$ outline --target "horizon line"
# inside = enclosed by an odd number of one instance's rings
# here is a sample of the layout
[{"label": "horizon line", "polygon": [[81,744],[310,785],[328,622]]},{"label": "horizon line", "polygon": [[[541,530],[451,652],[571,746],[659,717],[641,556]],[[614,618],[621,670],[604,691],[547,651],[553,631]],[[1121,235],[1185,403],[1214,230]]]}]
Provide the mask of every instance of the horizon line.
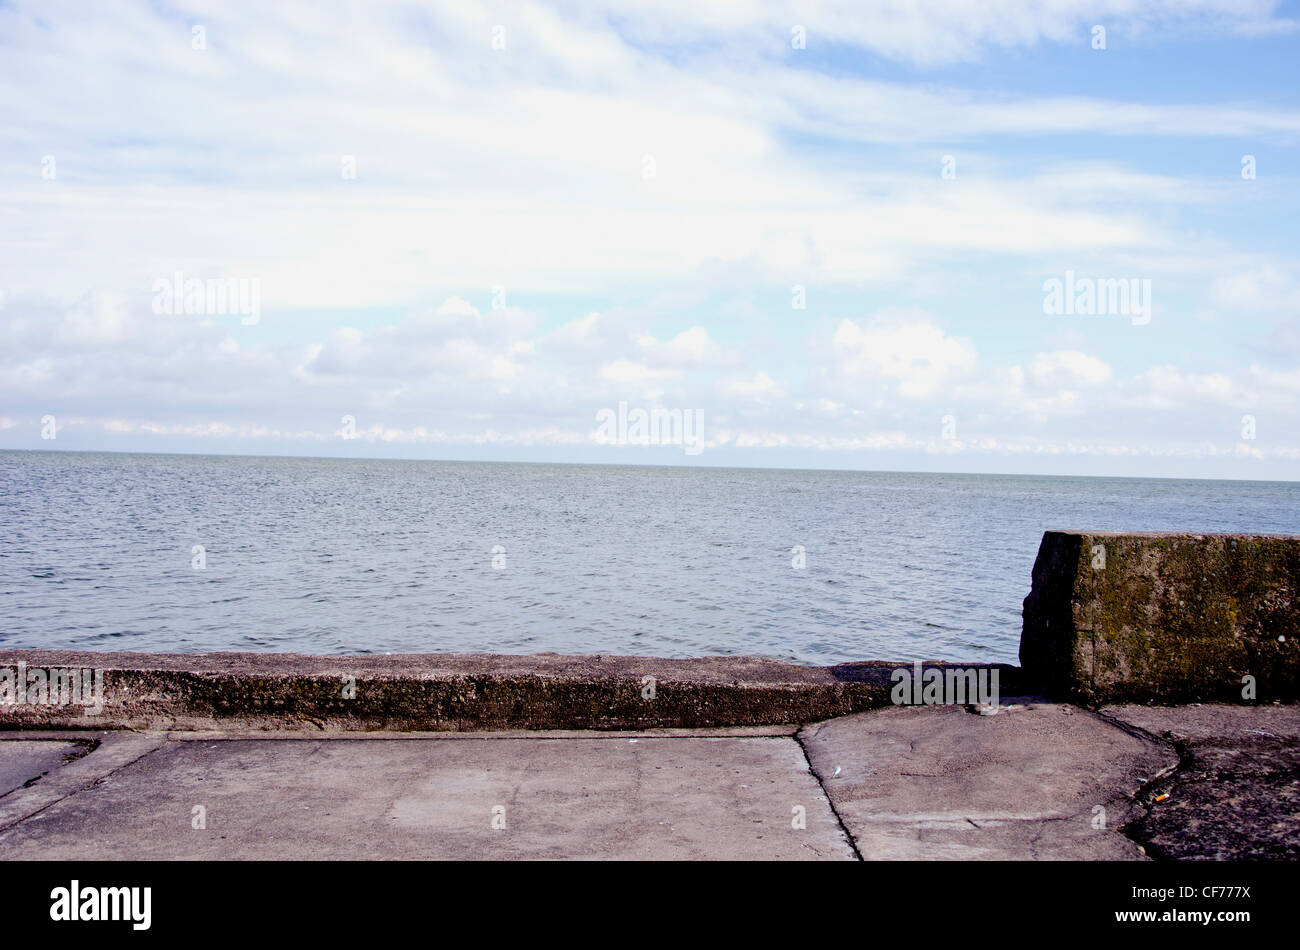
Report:
[{"label": "horizon line", "polygon": [[918,469],[887,469],[830,468],[744,465],[713,465],[698,463],[688,465],[650,462],[631,463],[625,462],[546,461],[517,459],[432,458],[401,456],[358,456],[224,452],[154,451],[108,449],[20,448],[0,446],[0,453],[31,453],[160,456],[164,457],[286,459],[329,461],[419,462],[447,464],[561,465],[579,467],[654,468],[695,470],[702,469],[721,471],[834,472],[861,474],[937,475],[973,477],[1001,477],[1024,478],[1234,482],[1266,484],[1300,484],[1300,479],[1248,479],[1223,476],[1115,475],[1045,473],[999,471],[995,472],[964,472]]}]

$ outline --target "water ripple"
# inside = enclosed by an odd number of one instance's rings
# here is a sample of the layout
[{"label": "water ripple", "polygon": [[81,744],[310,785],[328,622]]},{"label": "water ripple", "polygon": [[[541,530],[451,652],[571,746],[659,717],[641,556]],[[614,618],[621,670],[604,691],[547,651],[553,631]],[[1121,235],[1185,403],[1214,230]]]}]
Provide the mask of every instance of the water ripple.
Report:
[{"label": "water ripple", "polygon": [[[663,655],[752,654],[823,664],[870,658],[1016,660],[1020,606],[1043,529],[1066,526],[1140,530],[1300,532],[1296,485],[1280,483],[171,456],[0,451],[0,639],[6,646],[171,651],[250,650],[349,653],[510,651]],[[206,568],[192,568],[193,546],[203,545]],[[506,568],[492,568],[495,545],[505,548]],[[803,546],[807,567],[792,568],[795,545]]]}]

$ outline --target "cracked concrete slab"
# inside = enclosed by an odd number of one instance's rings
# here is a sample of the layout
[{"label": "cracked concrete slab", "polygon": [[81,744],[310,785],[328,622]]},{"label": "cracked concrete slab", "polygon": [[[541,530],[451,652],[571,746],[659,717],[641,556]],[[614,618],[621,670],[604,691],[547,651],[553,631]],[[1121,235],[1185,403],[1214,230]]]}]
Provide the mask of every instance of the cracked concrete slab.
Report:
[{"label": "cracked concrete slab", "polygon": [[[0,831],[0,850],[19,858],[461,859],[487,858],[852,859],[852,849],[796,742],[789,737],[554,738],[538,735],[512,739],[377,739],[168,741]],[[805,827],[795,828],[801,808]]]},{"label": "cracked concrete slab", "polygon": [[[1007,700],[995,716],[974,715],[964,707],[892,707],[808,726],[626,732],[395,733],[233,733],[29,732],[0,735],[0,763],[9,755],[10,792],[0,795],[0,849],[18,858],[585,858],[744,859],[850,858],[883,859],[1139,859],[1176,858],[1300,857],[1300,707],[1107,707],[1099,713],[1031,699]],[[23,751],[52,752],[95,748],[25,784],[46,765]],[[503,807],[504,828],[493,829],[494,807]]]},{"label": "cracked concrete slab", "polygon": [[1179,767],[1146,790],[1140,800],[1145,810],[1132,821],[1126,831],[1154,856],[1179,860],[1266,859],[1300,860],[1300,706],[1201,704],[1177,707],[1105,706],[1100,714],[1130,727],[1171,741],[1181,757]]},{"label": "cracked concrete slab", "polygon": [[1032,701],[1010,702],[995,715],[974,715],[961,706],[899,707],[848,716],[807,727],[799,734],[811,763],[864,859],[1082,859],[1141,860],[1140,848],[1116,830],[1139,811],[1133,797],[1154,775],[1177,764],[1177,754],[1164,743],[1132,735],[1075,706]]},{"label": "cracked concrete slab", "polygon": [[63,765],[69,759],[78,755],[81,750],[77,743],[63,741],[16,739],[0,740],[0,796],[4,796],[32,781],[38,780],[44,774]]}]

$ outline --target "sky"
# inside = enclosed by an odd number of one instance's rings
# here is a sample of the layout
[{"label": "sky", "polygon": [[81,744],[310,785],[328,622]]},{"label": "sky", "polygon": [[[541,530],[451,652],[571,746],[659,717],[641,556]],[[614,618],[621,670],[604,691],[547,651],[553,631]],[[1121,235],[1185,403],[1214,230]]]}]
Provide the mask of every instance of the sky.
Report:
[{"label": "sky", "polygon": [[[796,2],[200,3],[0,1],[0,449],[144,451],[1300,480],[1300,5],[1263,0]],[[639,427],[636,414],[657,411],[683,426]]]}]

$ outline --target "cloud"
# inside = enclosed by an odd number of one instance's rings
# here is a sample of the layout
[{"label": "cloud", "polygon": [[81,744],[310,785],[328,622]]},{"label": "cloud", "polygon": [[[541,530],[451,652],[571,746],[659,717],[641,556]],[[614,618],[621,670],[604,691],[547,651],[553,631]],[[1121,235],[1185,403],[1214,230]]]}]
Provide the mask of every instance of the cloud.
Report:
[{"label": "cloud", "polygon": [[367,333],[349,326],[333,330],[321,346],[312,349],[299,370],[307,377],[346,376],[417,386],[441,375],[471,381],[514,377],[532,354],[533,318],[520,310],[507,308],[490,311],[487,317],[459,297],[452,296],[437,308],[416,312],[394,326],[380,327]]},{"label": "cloud", "polygon": [[[1053,250],[1174,247],[1177,237],[1124,205],[1135,184],[1120,171],[1068,185],[1069,174],[1027,188],[1024,166],[968,176],[963,153],[957,186],[936,190],[938,154],[883,162],[895,179],[880,184],[800,145],[803,137],[913,149],[1016,135],[1296,135],[1300,112],[1202,102],[1171,106],[983,91],[825,73],[789,60],[790,24],[805,23],[816,43],[846,44],[914,64],[975,57],[1013,47],[1082,40],[1094,17],[1112,17],[1115,30],[1211,29],[1273,21],[1272,4],[1060,3],[1010,7],[943,3],[788,5],[728,4],[726,13],[707,12],[708,3],[610,9],[595,3],[474,8],[461,4],[285,5],[275,15],[250,5],[179,12],[133,3],[112,11],[18,3],[0,7],[0,104],[12,132],[0,148],[0,171],[10,183],[0,214],[24,223],[0,263],[0,281],[10,292],[46,294],[63,302],[102,288],[129,293],[172,271],[260,279],[265,308],[409,305],[432,287],[565,291],[651,284],[737,265],[780,280],[851,282],[905,277],[919,256],[957,251],[1029,254]],[[208,47],[191,49],[190,25],[202,18]],[[39,158],[49,152],[57,161],[57,179],[41,179]],[[491,28],[506,25],[507,49],[491,49]],[[1078,208],[1070,189],[1095,195],[1098,207]],[[39,97],[25,91],[30,75],[43,76]],[[356,179],[342,178],[343,159],[356,160]],[[645,157],[654,158],[655,177],[643,178]]]},{"label": "cloud", "polygon": [[[777,2],[692,3],[687,0],[634,0],[620,5],[621,21],[632,36],[645,44],[675,44],[708,40],[727,49],[761,49],[772,55],[789,46],[794,24],[804,26],[810,49],[821,43],[847,44],[893,60],[924,66],[980,59],[986,55],[1046,43],[1086,42],[1092,24],[1106,23],[1114,35],[1134,38],[1157,31],[1207,31],[1227,29],[1257,32],[1294,30],[1294,23],[1274,17],[1275,2],[1212,0],[1137,2],[1131,0],[965,3],[960,0],[881,0],[867,5],[841,0],[810,5],[793,1]],[[580,4],[579,8],[593,9],[596,4]]]},{"label": "cloud", "polygon": [[1067,387],[1085,387],[1096,386],[1108,381],[1112,375],[1111,368],[1101,360],[1076,350],[1036,353],[1028,368],[1026,376],[1038,388]]},{"label": "cloud", "polygon": [[720,390],[729,397],[735,397],[742,400],[764,403],[785,397],[787,393],[786,387],[780,384],[765,372],[759,371],[748,377],[729,380],[720,385]]},{"label": "cloud", "polygon": [[[0,6],[0,178],[0,396],[6,444],[20,444],[44,411],[109,438],[236,440],[331,446],[342,414],[354,415],[364,445],[582,445],[595,410],[625,400],[705,411],[717,446],[833,451],[1038,454],[1214,453],[1243,411],[1259,412],[1273,435],[1298,422],[1299,392],[1285,353],[1298,351],[1290,181],[1267,175],[1243,188],[1226,147],[1290,148],[1300,135],[1300,112],[1287,94],[1244,98],[1208,73],[1167,96],[1141,89],[1122,96],[1059,67],[1098,21],[1129,52],[1190,37],[1245,56],[1227,37],[1286,34],[1296,26],[1261,0],[835,3],[559,2],[554,4],[276,3],[91,6],[22,0]],[[1115,338],[1101,321],[1045,330],[1038,307],[1043,274],[1157,276],[1161,306],[1147,336]],[[153,315],[148,288],[177,272],[259,281],[263,322]],[[1208,303],[1233,315],[1233,341],[1185,318]],[[939,415],[957,416],[961,440],[938,436]],[[806,289],[807,310],[790,308],[792,285]],[[939,177],[943,155],[956,156],[956,178]],[[793,26],[805,27],[808,49],[790,47]],[[194,22],[205,26],[206,49],[191,47]],[[1287,447],[1261,439],[1257,451],[1274,458]],[[506,48],[492,49],[494,26],[505,26]],[[995,58],[1006,70],[965,69]]]},{"label": "cloud", "polygon": [[1189,372],[1172,365],[1162,364],[1153,367],[1139,374],[1124,387],[1124,402],[1131,407],[1161,410],[1184,410],[1206,404],[1237,408],[1249,408],[1257,398],[1226,373],[1199,373]]},{"label": "cloud", "polygon": [[1234,273],[1216,279],[1211,286],[1212,301],[1219,306],[1229,310],[1250,312],[1292,310],[1300,308],[1300,282],[1270,263],[1247,271]]},{"label": "cloud", "polygon": [[[943,329],[934,313],[895,308],[830,324],[784,354],[794,368],[816,365],[819,353],[829,356],[824,369],[797,380],[754,367],[740,352],[715,360],[716,341],[693,325],[659,337],[634,329],[635,321],[594,313],[548,331],[528,312],[510,309],[481,311],[455,297],[387,325],[329,330],[320,342],[239,345],[224,326],[202,319],[153,315],[145,301],[86,298],[57,313],[38,313],[21,300],[0,313],[0,398],[6,408],[0,428],[7,446],[40,447],[39,418],[56,413],[61,432],[125,439],[295,446],[314,452],[343,451],[340,417],[354,417],[358,443],[374,447],[587,447],[595,410],[629,400],[642,406],[702,410],[709,448],[850,452],[979,453],[1004,456],[1234,458],[1243,412],[1257,414],[1262,438],[1246,454],[1265,460],[1291,459],[1286,433],[1300,430],[1300,371],[1253,365],[1240,372],[1194,372],[1162,362],[1122,376],[1105,360],[1079,349],[1045,350],[1018,364],[982,360],[972,341]],[[63,331],[98,308],[113,315],[111,336],[89,350],[83,338]],[[940,438],[941,414],[958,419],[959,439]],[[551,345],[576,334],[585,340],[581,347]],[[626,355],[653,352],[655,364]],[[622,332],[597,333],[605,322]]]},{"label": "cloud", "polygon": [[600,373],[601,378],[613,383],[634,385],[659,382],[680,377],[682,371],[672,368],[656,369],[643,364],[624,359],[618,359],[601,366]]},{"label": "cloud", "polygon": [[920,312],[889,311],[878,315],[863,325],[848,319],[841,320],[835,330],[832,341],[833,373],[836,379],[850,386],[866,389],[878,385],[892,388],[902,397],[915,398],[931,395],[942,384],[954,376],[971,371],[976,363],[976,352],[970,341],[949,336]]},{"label": "cloud", "polygon": [[661,342],[648,333],[636,334],[635,341],[646,362],[656,366],[672,369],[680,369],[690,367],[729,365],[734,362],[735,356],[712,339],[707,329],[701,326],[694,326],[677,334],[670,340]]}]

